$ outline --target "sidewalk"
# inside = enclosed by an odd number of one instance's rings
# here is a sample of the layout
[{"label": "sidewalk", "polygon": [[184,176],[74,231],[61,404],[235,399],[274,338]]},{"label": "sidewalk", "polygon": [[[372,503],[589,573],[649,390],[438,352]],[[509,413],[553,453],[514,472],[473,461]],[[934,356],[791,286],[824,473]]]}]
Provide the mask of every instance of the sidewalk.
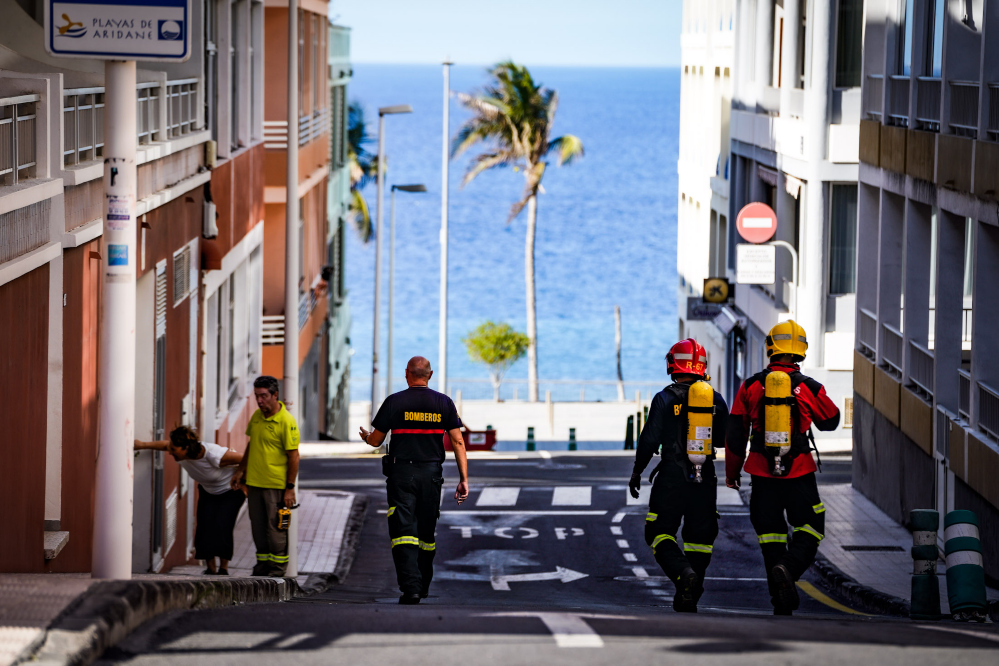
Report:
[{"label": "sidewalk", "polygon": [[[99,643],[107,637],[125,633],[159,613],[184,607],[222,605],[238,602],[275,601],[320,591],[345,575],[353,559],[360,516],[365,504],[364,500],[353,493],[329,490],[318,491],[302,490],[300,494],[299,525],[299,576],[295,579],[250,578],[249,574],[256,560],[245,504],[234,531],[235,549],[229,577],[202,575],[203,567],[199,565],[179,566],[164,574],[135,574],[131,581],[96,581],[87,574],[0,574],[0,666],[30,660],[37,651],[60,652],[68,645],[100,655]],[[128,607],[105,608],[107,617],[95,612],[103,604],[90,598],[116,594]],[[68,632],[59,623],[67,618],[75,631]],[[80,619],[81,611],[89,625],[80,629]],[[77,639],[67,638],[66,633],[78,634]]]},{"label": "sidewalk", "polygon": [[[898,614],[908,606],[910,599],[912,560],[910,553],[912,537],[910,532],[895,522],[857,490],[847,483],[819,486],[820,495],[826,510],[825,537],[819,548],[820,561],[815,564],[825,578],[841,593],[876,610]],[[946,567],[942,558],[937,564],[942,613],[949,613],[946,583]],[[842,580],[835,570],[869,590],[859,589],[848,581]],[[999,599],[999,590],[989,588],[987,592],[989,600]],[[832,565],[835,569],[828,567],[822,559]]]}]

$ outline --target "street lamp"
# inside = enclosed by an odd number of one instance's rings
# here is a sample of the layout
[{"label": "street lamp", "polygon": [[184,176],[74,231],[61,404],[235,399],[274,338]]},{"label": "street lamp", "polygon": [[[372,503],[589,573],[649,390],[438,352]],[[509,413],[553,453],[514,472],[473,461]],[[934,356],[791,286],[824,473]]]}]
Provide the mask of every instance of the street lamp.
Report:
[{"label": "street lamp", "polygon": [[417,192],[422,193],[427,191],[423,184],[415,184],[411,185],[395,185],[391,186],[390,203],[390,222],[389,277],[388,322],[387,356],[386,363],[386,387],[385,396],[391,395],[393,344],[393,318],[394,286],[394,251],[395,229],[395,194],[397,190],[405,192]]},{"label": "street lamp", "polygon": [[385,163],[384,146],[384,115],[411,113],[413,108],[409,105],[395,105],[379,108],[377,192],[376,239],[375,248],[375,270],[373,330],[372,378],[371,393],[371,415],[373,419],[378,407],[378,397],[377,393],[378,379],[379,319],[381,276],[381,244],[383,225],[383,198]]}]

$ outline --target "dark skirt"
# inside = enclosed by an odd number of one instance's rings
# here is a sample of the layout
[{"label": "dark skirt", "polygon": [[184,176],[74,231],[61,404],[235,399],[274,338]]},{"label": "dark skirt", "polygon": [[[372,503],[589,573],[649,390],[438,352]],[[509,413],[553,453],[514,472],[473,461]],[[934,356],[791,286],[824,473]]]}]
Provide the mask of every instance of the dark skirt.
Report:
[{"label": "dark skirt", "polygon": [[199,496],[197,508],[197,519],[195,537],[195,559],[205,560],[217,557],[226,560],[231,560],[233,553],[233,531],[241,507],[246,498],[242,491],[230,490],[218,495],[211,494],[199,485]]}]

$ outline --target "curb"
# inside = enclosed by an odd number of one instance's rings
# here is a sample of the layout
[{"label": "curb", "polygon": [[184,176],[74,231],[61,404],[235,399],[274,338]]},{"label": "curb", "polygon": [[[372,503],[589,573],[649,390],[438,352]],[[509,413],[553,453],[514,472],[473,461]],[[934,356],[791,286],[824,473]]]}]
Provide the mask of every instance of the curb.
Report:
[{"label": "curb", "polygon": [[40,664],[47,666],[87,666],[145,622],[170,611],[220,608],[252,603],[280,602],[323,592],[331,586],[344,580],[352,564],[369,502],[367,497],[355,495],[341,546],[336,572],[312,573],[301,587],[294,578],[272,578],[256,577],[221,580],[149,580],[103,581],[96,583],[72,602],[50,625],[39,640],[20,654],[11,665]]},{"label": "curb", "polygon": [[876,614],[908,618],[910,611],[910,603],[906,600],[880,591],[874,588],[863,585],[841,571],[820,553],[816,557],[812,567],[821,577],[826,585],[833,591],[844,597],[863,610]]}]

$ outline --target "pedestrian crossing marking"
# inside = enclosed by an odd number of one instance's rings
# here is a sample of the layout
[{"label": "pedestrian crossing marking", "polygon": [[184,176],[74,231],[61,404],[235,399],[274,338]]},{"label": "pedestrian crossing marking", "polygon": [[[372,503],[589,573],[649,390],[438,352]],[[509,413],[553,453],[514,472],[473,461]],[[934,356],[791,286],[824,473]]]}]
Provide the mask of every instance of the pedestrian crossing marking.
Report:
[{"label": "pedestrian crossing marking", "polygon": [[635,562],[637,561],[637,557],[635,554],[631,553],[624,553],[624,559],[629,562]]},{"label": "pedestrian crossing marking", "polygon": [[515,506],[520,493],[520,487],[485,487],[481,492],[476,502],[476,506]]},{"label": "pedestrian crossing marking", "polygon": [[627,501],[627,505],[648,505],[650,500],[652,487],[651,484],[646,484],[641,487],[639,491],[639,498],[633,498],[628,490],[625,491]]},{"label": "pedestrian crossing marking", "polygon": [[628,540],[621,539],[617,539],[616,542],[618,547],[624,549],[630,549],[630,547],[627,541]]},{"label": "pedestrian crossing marking", "polygon": [[553,506],[589,506],[592,501],[592,486],[560,486],[554,488],[551,502]]}]

